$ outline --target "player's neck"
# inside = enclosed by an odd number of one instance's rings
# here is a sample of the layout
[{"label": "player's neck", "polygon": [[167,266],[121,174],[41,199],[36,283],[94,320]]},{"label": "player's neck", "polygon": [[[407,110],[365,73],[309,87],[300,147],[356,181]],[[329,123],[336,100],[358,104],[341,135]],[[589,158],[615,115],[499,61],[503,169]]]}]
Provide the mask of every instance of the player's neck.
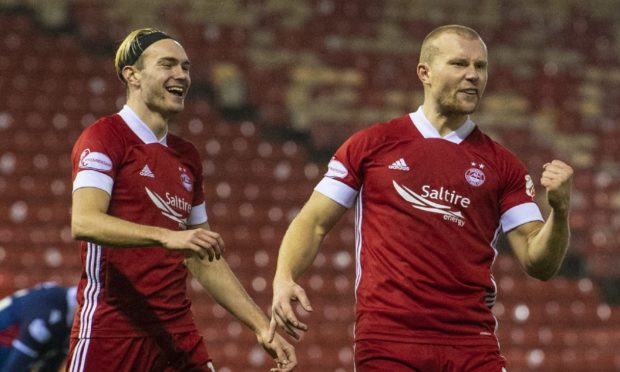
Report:
[{"label": "player's neck", "polygon": [[446,115],[441,113],[437,110],[431,106],[425,104],[423,108],[424,113],[426,117],[432,125],[437,131],[443,137],[456,130],[462,126],[467,119],[467,115]]},{"label": "player's neck", "polygon": [[169,118],[163,116],[161,113],[150,110],[143,101],[137,100],[128,99],[127,104],[136,114],[151,130],[155,135],[157,139],[161,139],[168,131],[168,126]]}]

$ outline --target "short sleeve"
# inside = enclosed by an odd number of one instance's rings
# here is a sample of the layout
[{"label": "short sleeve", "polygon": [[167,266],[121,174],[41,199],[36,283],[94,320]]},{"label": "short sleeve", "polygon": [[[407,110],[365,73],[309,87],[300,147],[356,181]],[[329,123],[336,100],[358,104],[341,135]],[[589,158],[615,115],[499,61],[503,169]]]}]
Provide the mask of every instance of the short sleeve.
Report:
[{"label": "short sleeve", "polygon": [[123,155],[123,146],[120,140],[112,132],[109,125],[99,121],[94,124],[85,130],[78,139],[75,144],[72,151],[72,163],[73,191],[85,187],[95,187],[101,189],[111,195],[115,177]]},{"label": "short sleeve", "polygon": [[331,159],[328,165],[328,169],[324,177],[315,187],[315,191],[319,192],[340,204],[348,208],[352,207],[362,186],[364,172],[363,168],[368,146],[366,131],[361,131],[351,137],[339,148]]},{"label": "short sleeve", "polygon": [[504,182],[501,189],[500,202],[501,224],[504,232],[509,231],[522,224],[534,221],[544,221],[539,208],[535,202],[535,186],[532,178],[529,174],[525,165],[512,154],[507,152],[505,156],[505,160],[502,179]]},{"label": "short sleeve", "polygon": [[203,170],[202,165],[198,151],[192,146],[193,150],[191,155],[192,171],[194,174],[194,180],[193,193],[192,208],[188,220],[188,225],[198,225],[208,221],[208,217],[206,209],[206,203],[204,195]]}]

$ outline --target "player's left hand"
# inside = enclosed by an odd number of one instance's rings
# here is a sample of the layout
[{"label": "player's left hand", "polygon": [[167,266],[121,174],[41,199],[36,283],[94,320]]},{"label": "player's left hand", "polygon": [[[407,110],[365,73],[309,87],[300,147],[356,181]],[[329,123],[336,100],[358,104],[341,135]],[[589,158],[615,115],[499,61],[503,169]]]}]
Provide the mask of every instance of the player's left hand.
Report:
[{"label": "player's left hand", "polygon": [[297,358],[295,352],[295,348],[277,333],[276,333],[274,338],[270,342],[270,333],[268,329],[265,329],[264,331],[257,333],[257,339],[260,345],[264,348],[267,353],[269,353],[276,363],[276,367],[269,370],[272,372],[289,372],[294,370],[297,365]]},{"label": "player's left hand", "polygon": [[565,163],[559,160],[554,160],[543,165],[543,172],[541,178],[541,185],[546,188],[548,202],[551,207],[555,211],[564,213],[568,211],[570,206],[570,197],[573,171],[572,167]]}]

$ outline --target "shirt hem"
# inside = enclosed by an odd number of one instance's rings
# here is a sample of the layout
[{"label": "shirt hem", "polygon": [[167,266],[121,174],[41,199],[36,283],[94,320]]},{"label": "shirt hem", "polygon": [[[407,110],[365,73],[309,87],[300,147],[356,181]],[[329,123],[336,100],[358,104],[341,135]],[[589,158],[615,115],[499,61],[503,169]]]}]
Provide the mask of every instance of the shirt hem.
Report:
[{"label": "shirt hem", "polygon": [[149,337],[164,334],[173,334],[197,331],[197,327],[193,324],[189,325],[186,325],[170,327],[149,327],[143,330],[136,330],[135,328],[119,329],[93,329],[89,337],[79,337],[79,331],[72,331],[71,338],[76,339],[103,338],[132,338]]},{"label": "shirt hem", "polygon": [[454,346],[469,345],[478,345],[482,346],[485,345],[498,346],[498,340],[495,335],[485,336],[456,336],[447,334],[439,336],[400,335],[390,334],[363,334],[361,335],[356,335],[355,341],[364,341],[377,340],[393,342],[421,344],[440,345]]}]

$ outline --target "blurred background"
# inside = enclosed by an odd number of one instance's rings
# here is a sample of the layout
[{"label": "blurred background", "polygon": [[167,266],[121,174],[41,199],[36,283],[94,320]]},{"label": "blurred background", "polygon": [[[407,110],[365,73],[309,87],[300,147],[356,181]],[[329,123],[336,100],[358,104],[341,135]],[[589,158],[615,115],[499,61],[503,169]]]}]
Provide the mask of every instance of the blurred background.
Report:
[{"label": "blurred background", "polygon": [[[69,222],[71,188],[70,151],[78,134],[98,117],[117,112],[124,103],[124,90],[113,70],[114,48],[132,28],[157,26],[180,39],[192,61],[192,84],[185,111],[171,130],[193,141],[203,155],[207,204],[212,228],[222,234],[228,246],[227,260],[260,306],[268,312],[278,247],[285,230],[326,170],[327,159],[344,139],[360,128],[416,110],[422,101],[422,88],[415,73],[421,39],[436,26],[456,22],[475,28],[487,43],[490,54],[490,78],[483,104],[474,119],[484,131],[519,155],[537,180],[543,164],[556,156],[575,167],[571,222],[572,238],[568,256],[558,277],[547,283],[527,278],[503,242],[494,269],[500,293],[494,312],[499,321],[499,338],[510,371],[620,371],[620,149],[620,11],[616,0],[481,0],[474,3],[443,0],[227,0],[223,1],[159,0],[0,0],[0,297],[43,280],[54,280],[67,285],[76,284],[81,270],[78,245],[71,240]],[[311,328],[297,348],[301,371],[344,372],[353,370],[352,336],[354,320],[354,215],[350,211],[330,234],[311,270],[302,279],[316,311],[303,316]],[[210,299],[195,281],[189,281],[196,320],[220,372],[266,371],[273,363],[255,342],[255,336]],[[543,190],[538,188],[539,204],[547,214]]]}]

